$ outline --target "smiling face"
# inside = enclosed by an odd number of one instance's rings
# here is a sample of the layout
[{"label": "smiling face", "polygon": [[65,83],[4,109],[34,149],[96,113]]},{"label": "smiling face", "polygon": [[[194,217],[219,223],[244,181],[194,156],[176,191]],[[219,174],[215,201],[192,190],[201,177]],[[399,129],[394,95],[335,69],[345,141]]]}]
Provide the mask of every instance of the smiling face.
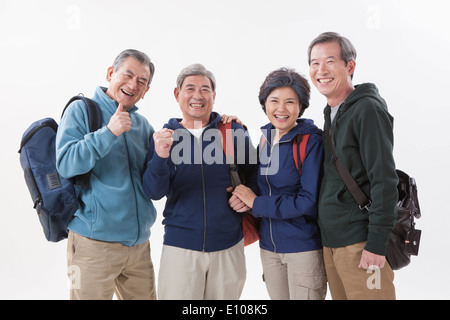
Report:
[{"label": "smiling face", "polygon": [[279,139],[297,125],[297,119],[301,109],[301,105],[298,97],[295,91],[289,87],[283,87],[272,90],[269,94],[265,105],[266,109],[266,113],[270,121],[277,130]]},{"label": "smiling face", "polygon": [[209,122],[215,99],[216,92],[213,91],[210,79],[208,77],[201,75],[193,75],[185,78],[180,89],[175,88],[174,93],[175,97],[178,102],[183,115],[182,125],[188,128],[194,128],[194,123],[198,129],[196,122],[201,122],[201,127],[206,126]]},{"label": "smiling face", "polygon": [[352,60],[347,63],[341,58],[341,49],[339,43],[335,41],[331,42],[320,43],[314,46],[311,51],[310,72],[310,76],[312,81],[322,95],[323,94],[327,99],[328,104],[332,107],[336,106],[345,100],[354,89],[351,77],[355,69],[355,61]]},{"label": "smiling face", "polygon": [[109,81],[109,87],[106,93],[110,98],[123,105],[124,109],[128,109],[136,104],[139,100],[143,98],[149,89],[148,84],[150,77],[150,69],[148,65],[140,63],[139,61],[132,57],[128,57],[122,63],[118,70],[116,70],[112,67],[108,68],[107,75],[107,81]]}]

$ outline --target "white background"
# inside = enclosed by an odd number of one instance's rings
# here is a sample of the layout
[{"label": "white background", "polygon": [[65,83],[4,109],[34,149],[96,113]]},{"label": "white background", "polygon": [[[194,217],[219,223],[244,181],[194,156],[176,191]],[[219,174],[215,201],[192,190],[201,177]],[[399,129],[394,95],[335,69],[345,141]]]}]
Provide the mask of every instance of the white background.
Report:
[{"label": "white background", "polygon": [[[387,102],[395,121],[395,156],[398,167],[413,175],[417,180],[423,218],[418,221],[418,228],[423,230],[420,254],[412,259],[412,264],[395,274],[398,299],[450,299],[448,273],[449,263],[448,234],[450,220],[448,207],[449,175],[447,167],[450,145],[446,128],[448,121],[448,87],[450,47],[448,5],[447,0],[347,0],[343,1],[321,0],[216,0],[118,1],[114,0],[62,1],[0,0],[0,39],[1,155],[0,178],[0,299],[68,299],[66,268],[66,240],[59,243],[48,243],[45,239],[23,178],[18,151],[22,133],[35,120],[49,116],[58,119],[67,99],[81,92],[90,97],[98,85],[106,86],[106,71],[120,50],[134,48],[147,52],[157,68],[152,85],[145,99],[138,103],[141,112],[158,131],[170,117],[180,117],[181,113],[173,95],[176,77],[181,69],[191,63],[202,63],[215,74],[218,83],[215,110],[221,113],[236,114],[248,125],[257,142],[258,128],[268,122],[258,103],[259,88],[268,72],[280,67],[292,67],[309,77],[306,51],[311,40],[323,31],[336,31],[348,37],[357,48],[358,56],[354,83],[374,82]],[[258,244],[246,248],[247,262],[247,280],[242,299],[269,299],[262,280]],[[161,215],[164,204],[162,200],[155,202],[159,217],[152,229],[151,242],[153,262],[158,273],[163,231]],[[322,128],[325,99],[312,87],[311,107],[304,114]]]}]

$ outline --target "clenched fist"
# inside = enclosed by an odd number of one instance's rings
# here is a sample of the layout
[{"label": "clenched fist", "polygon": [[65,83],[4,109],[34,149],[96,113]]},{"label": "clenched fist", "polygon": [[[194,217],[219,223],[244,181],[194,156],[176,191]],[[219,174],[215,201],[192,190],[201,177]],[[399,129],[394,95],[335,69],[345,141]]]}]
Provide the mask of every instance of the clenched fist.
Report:
[{"label": "clenched fist", "polygon": [[115,113],[111,118],[107,126],[108,129],[117,137],[131,129],[131,120],[130,116],[128,112],[124,110],[123,105],[119,103],[119,104]]},{"label": "clenched fist", "polygon": [[153,137],[155,145],[155,151],[158,155],[159,157],[164,158],[168,158],[170,155],[170,150],[173,143],[173,139],[172,136],[174,132],[175,131],[165,128],[163,129],[158,131],[153,134]]}]

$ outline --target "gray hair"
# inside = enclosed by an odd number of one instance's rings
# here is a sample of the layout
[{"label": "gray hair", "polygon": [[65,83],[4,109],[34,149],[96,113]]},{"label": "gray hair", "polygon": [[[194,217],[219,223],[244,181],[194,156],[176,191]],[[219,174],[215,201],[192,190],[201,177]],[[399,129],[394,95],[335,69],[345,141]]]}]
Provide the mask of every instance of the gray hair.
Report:
[{"label": "gray hair", "polygon": [[182,84],[186,77],[194,75],[201,75],[206,77],[210,79],[212,87],[212,89],[215,93],[216,85],[216,81],[214,76],[212,72],[208,70],[201,64],[193,64],[184,68],[180,73],[177,78],[177,89],[181,89]]},{"label": "gray hair", "polygon": [[147,86],[149,86],[152,80],[155,70],[154,64],[153,64],[148,56],[144,53],[140,51],[133,49],[128,49],[123,51],[118,55],[114,61],[113,66],[114,71],[115,71],[119,70],[123,63],[128,57],[132,57],[138,61],[142,64],[148,65],[150,69],[150,75]]},{"label": "gray hair", "polygon": [[318,44],[332,42],[336,42],[340,45],[341,51],[341,59],[345,61],[347,65],[349,61],[356,60],[357,55],[356,50],[351,42],[346,38],[337,33],[333,32],[326,32],[321,34],[312,41],[308,49],[308,63],[311,64],[311,52],[314,46]]}]

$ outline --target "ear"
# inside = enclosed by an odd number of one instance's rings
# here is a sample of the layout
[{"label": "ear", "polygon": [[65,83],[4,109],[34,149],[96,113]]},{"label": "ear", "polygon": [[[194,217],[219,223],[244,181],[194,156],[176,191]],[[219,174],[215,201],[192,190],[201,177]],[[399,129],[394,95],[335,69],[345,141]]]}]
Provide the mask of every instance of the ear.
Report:
[{"label": "ear", "polygon": [[353,75],[356,67],[356,62],[354,60],[350,60],[347,64],[347,67],[346,65],[349,75],[351,76]]},{"label": "ear", "polygon": [[299,119],[302,115],[304,111],[304,110],[301,109],[303,108],[302,104],[299,104],[299,110],[298,117]]},{"label": "ear", "polygon": [[114,70],[112,66],[107,69],[107,73],[106,78],[107,82],[110,82],[111,80],[112,75],[114,72]]},{"label": "ear", "polygon": [[144,99],[145,94],[149,91],[150,87],[151,86],[147,86],[147,87],[143,94],[142,95],[141,99]]},{"label": "ear", "polygon": [[174,90],[174,95],[176,100],[178,101],[178,97],[180,93],[179,89],[176,87]]}]

